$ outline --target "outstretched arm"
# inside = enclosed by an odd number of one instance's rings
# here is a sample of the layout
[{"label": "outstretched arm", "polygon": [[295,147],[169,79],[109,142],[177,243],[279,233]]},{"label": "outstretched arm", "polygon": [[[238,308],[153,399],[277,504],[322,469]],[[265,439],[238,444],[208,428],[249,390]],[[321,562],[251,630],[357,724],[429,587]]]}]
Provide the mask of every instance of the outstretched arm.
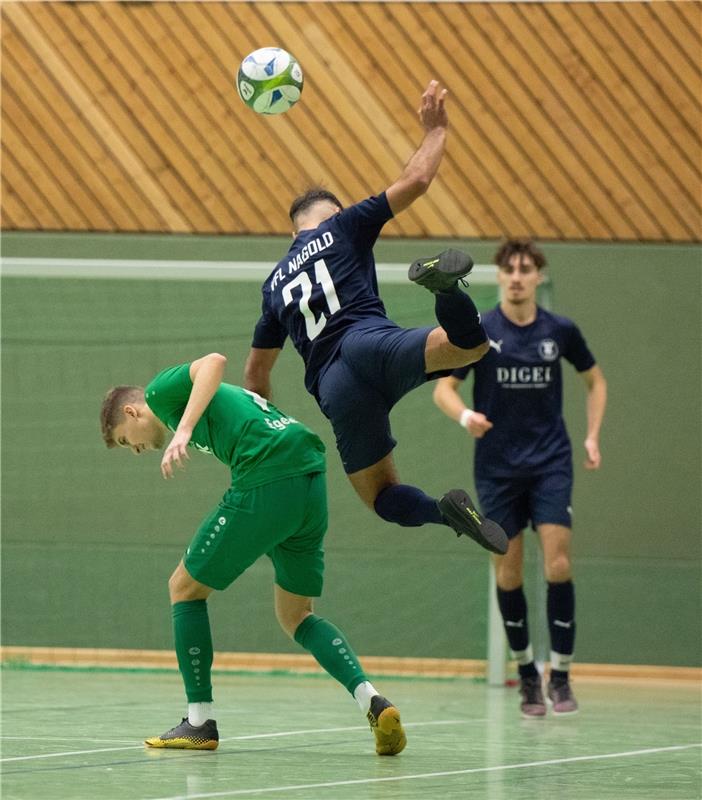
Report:
[{"label": "outstretched arm", "polygon": [[260,348],[252,347],[246,362],[244,370],[244,388],[257,393],[270,401],[272,393],[270,378],[273,367],[282,348]]},{"label": "outstretched arm", "polygon": [[596,365],[581,373],[587,388],[587,435],[584,443],[586,451],[585,469],[598,469],[601,463],[601,457],[599,447],[599,434],[605,411],[607,399],[607,384],[601,369]]},{"label": "outstretched arm", "polygon": [[227,358],[219,353],[211,353],[191,363],[189,371],[190,377],[193,383],[189,398],[177,429],[163,456],[161,464],[161,471],[164,478],[173,477],[173,464],[184,467],[183,459],[188,459],[187,447],[192,435],[192,431],[206,409],[222,381]]},{"label": "outstretched arm", "polygon": [[438,169],[444,150],[448,119],[445,107],[446,89],[439,90],[439,83],[432,79],[422,96],[419,114],[425,133],[424,139],[405,167],[401,175],[386,191],[387,199],[394,216],[404,210],[419,197],[426,192]]}]

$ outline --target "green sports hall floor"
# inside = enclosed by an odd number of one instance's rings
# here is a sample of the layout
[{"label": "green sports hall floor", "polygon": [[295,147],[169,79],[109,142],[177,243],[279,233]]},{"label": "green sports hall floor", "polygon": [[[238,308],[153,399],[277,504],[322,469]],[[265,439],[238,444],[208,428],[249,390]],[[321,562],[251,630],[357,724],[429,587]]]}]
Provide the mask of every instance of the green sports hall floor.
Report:
[{"label": "green sports hall floor", "polygon": [[377,678],[374,683],[401,708],[408,735],[408,748],[398,757],[376,757],[370,732],[353,699],[328,678],[312,676],[219,674],[214,677],[221,744],[216,752],[158,751],[143,748],[142,737],[162,732],[178,722],[182,710],[180,678],[177,673],[3,669],[2,800],[143,800],[187,798],[289,798],[293,800],[351,800],[483,798],[491,800],[585,800],[700,800],[700,688],[690,683],[582,682],[576,688],[582,711],[574,717],[522,721],[518,714],[516,688],[492,688],[472,680]]}]

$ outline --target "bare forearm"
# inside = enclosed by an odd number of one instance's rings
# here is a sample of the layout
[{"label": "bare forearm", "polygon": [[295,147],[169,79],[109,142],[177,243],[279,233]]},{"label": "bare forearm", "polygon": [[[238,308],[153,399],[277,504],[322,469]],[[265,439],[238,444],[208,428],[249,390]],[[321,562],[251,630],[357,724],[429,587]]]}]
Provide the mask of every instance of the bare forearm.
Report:
[{"label": "bare forearm", "polygon": [[212,354],[192,363],[191,372],[191,377],[193,381],[193,385],[188,402],[179,423],[178,430],[192,431],[212,399],[222,381],[227,358],[218,354]]},{"label": "bare forearm", "polygon": [[446,133],[446,128],[434,128],[426,133],[422,143],[407,163],[399,180],[413,181],[426,189],[436,175],[445,149]]},{"label": "bare forearm", "polygon": [[436,405],[442,411],[449,417],[455,421],[459,421],[463,412],[466,408],[464,401],[456,390],[449,386],[442,383],[441,378],[434,389],[433,398]]},{"label": "bare forearm", "polygon": [[270,400],[272,399],[272,387],[270,377],[270,375],[255,375],[252,373],[245,373],[244,388],[259,395],[264,398]]},{"label": "bare forearm", "polygon": [[605,378],[600,378],[594,382],[588,391],[586,404],[587,422],[587,437],[590,438],[598,439],[605,412],[607,400],[607,386]]},{"label": "bare forearm", "polygon": [[386,191],[387,200],[394,215],[398,214],[426,192],[436,174],[443,155],[446,136],[446,127],[437,127],[428,131],[419,147],[408,162],[399,178]]},{"label": "bare forearm", "polygon": [[279,348],[264,349],[260,348],[252,348],[245,364],[244,371],[244,388],[254,392],[269,400],[272,399],[271,372],[280,352]]}]

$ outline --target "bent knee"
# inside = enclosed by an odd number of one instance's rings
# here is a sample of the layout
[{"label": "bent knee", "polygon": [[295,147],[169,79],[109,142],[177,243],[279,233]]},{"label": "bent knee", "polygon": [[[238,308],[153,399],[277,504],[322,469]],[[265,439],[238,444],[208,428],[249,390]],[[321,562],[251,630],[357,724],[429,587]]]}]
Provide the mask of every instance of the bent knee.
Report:
[{"label": "bent knee", "polygon": [[468,364],[473,363],[479,360],[488,353],[490,347],[488,339],[476,347],[463,351],[470,360],[465,363]]},{"label": "bent knee", "polygon": [[495,568],[495,577],[497,586],[502,590],[509,591],[516,589],[523,585],[523,572],[521,564],[510,564],[499,557],[494,558]]},{"label": "bent knee", "polygon": [[428,340],[425,355],[425,365],[428,373],[459,368],[479,361],[489,350],[489,344],[488,340],[475,347],[467,349],[458,346],[449,341],[446,332],[441,328],[437,328],[432,331]]},{"label": "bent knee", "polygon": [[278,609],[276,615],[279,623],[282,629],[290,638],[294,639],[295,633],[302,622],[313,613],[310,608],[293,611],[282,612]]},{"label": "bent knee", "polygon": [[454,353],[455,358],[461,362],[456,365],[458,367],[468,365],[477,362],[486,355],[489,350],[489,342],[487,339],[486,341],[475,347],[467,349],[459,347],[450,343],[449,343],[455,352]]},{"label": "bent knee", "polygon": [[206,599],[211,592],[210,588],[192,578],[181,562],[169,579],[168,584],[169,596],[171,603],[202,599]]},{"label": "bent knee", "polygon": [[544,565],[545,576],[548,582],[559,583],[570,580],[572,575],[572,568],[570,558],[564,554],[560,554],[550,559]]}]

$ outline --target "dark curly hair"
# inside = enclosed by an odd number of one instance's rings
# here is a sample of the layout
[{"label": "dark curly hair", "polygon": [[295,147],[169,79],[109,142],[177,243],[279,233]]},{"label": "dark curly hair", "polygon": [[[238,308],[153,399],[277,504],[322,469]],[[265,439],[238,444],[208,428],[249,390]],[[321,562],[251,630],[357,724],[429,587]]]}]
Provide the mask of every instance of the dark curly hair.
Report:
[{"label": "dark curly hair", "polygon": [[289,212],[289,216],[294,225],[297,216],[306,211],[316,203],[322,201],[328,201],[342,209],[342,204],[332,192],[321,187],[313,187],[295,199],[291,205]]},{"label": "dark curly hair", "polygon": [[509,262],[513,255],[528,256],[539,270],[546,266],[547,262],[543,253],[530,238],[516,238],[510,239],[501,244],[496,253],[494,258],[495,264],[499,267],[509,266]]}]

